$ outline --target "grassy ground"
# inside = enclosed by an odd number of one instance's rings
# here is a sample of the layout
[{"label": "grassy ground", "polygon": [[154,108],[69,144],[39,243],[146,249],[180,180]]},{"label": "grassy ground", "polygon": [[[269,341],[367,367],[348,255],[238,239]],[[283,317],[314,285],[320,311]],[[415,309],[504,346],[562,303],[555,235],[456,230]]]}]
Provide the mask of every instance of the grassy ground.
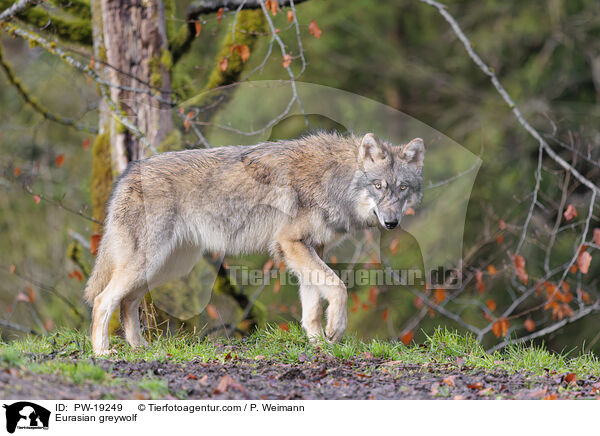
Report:
[{"label": "grassy ground", "polygon": [[[5,396],[26,397],[40,389],[39,398],[76,397],[91,388],[96,398],[371,398],[492,398],[562,397],[594,397],[600,390],[600,360],[592,354],[554,354],[540,347],[517,345],[488,355],[472,337],[439,329],[421,345],[406,346],[399,342],[373,340],[366,343],[349,336],[339,344],[310,344],[298,325],[291,325],[289,332],[270,326],[244,339],[199,339],[193,336],[161,337],[154,339],[146,349],[133,350],[119,338],[112,338],[113,353],[109,358],[94,359],[88,335],[74,331],[61,331],[46,337],[33,337],[0,345],[0,363],[6,370],[0,380],[0,390]],[[44,380],[40,387],[28,389],[29,380]],[[10,387],[20,380],[21,390]]]}]

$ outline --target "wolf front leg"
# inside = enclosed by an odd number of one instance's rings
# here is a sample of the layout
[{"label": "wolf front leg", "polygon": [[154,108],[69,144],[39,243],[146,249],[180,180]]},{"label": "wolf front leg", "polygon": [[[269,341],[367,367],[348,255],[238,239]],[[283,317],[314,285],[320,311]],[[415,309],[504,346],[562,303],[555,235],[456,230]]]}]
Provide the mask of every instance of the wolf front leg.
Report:
[{"label": "wolf front leg", "polygon": [[302,307],[302,323],[309,337],[321,335],[321,314],[320,297],[328,301],[326,333],[326,338],[334,342],[340,340],[346,328],[347,322],[347,294],[345,285],[342,281],[319,257],[313,247],[307,246],[303,241],[284,239],[279,239],[279,244],[284,255],[286,263],[292,272],[298,276],[300,283],[300,292]]}]

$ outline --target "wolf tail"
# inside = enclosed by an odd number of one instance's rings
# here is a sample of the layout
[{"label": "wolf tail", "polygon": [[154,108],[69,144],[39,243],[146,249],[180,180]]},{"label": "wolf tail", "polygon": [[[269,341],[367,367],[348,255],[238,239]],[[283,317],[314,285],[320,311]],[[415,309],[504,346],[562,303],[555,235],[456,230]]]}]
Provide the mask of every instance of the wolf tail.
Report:
[{"label": "wolf tail", "polygon": [[104,289],[108,284],[112,276],[113,268],[113,264],[108,253],[104,250],[100,249],[91,275],[86,285],[84,292],[84,299],[88,304],[93,305],[94,300]]}]

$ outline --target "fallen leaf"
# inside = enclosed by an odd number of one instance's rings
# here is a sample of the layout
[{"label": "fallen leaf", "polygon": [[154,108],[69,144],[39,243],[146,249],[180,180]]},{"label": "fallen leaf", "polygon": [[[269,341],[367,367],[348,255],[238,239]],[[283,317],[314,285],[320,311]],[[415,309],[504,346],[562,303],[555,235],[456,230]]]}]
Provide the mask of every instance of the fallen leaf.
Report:
[{"label": "fallen leaf", "polygon": [[257,355],[253,358],[256,360],[261,360],[265,359],[265,356],[263,355]]},{"label": "fallen leaf", "polygon": [[556,394],[552,393],[548,393],[547,395],[543,397],[543,400],[557,400],[558,398],[558,396]]},{"label": "fallen leaf", "polygon": [[373,354],[370,352],[366,351],[362,353],[364,358],[369,359],[373,359],[375,358]]},{"label": "fallen leaf", "polygon": [[452,375],[443,379],[442,382],[447,385],[451,387],[454,387],[455,385],[454,381],[457,377],[457,375]]},{"label": "fallen leaf", "polygon": [[282,64],[283,68],[288,68],[290,65],[292,60],[291,55],[287,54],[285,55],[284,55]]},{"label": "fallen leaf", "polygon": [[567,373],[564,378],[564,382],[571,385],[575,385],[577,381],[577,375],[574,373]]},{"label": "fallen leaf", "polygon": [[577,261],[577,265],[582,274],[587,274],[589,270],[590,262],[591,264],[592,256],[587,251],[583,251],[578,257]]},{"label": "fallen leaf", "polygon": [[465,396],[461,395],[455,395],[453,398],[453,400],[465,400],[466,398]]},{"label": "fallen leaf", "polygon": [[309,26],[309,30],[312,35],[318,39],[321,37],[322,32],[318,25],[317,24],[315,19],[314,19],[310,22]]},{"label": "fallen leaf", "polygon": [[475,390],[480,390],[484,387],[483,386],[481,382],[477,382],[475,383],[467,384],[467,388]]},{"label": "fallen leaf", "polygon": [[197,376],[195,376],[195,375],[191,373],[187,375],[183,378],[186,380],[197,380]]},{"label": "fallen leaf", "polygon": [[578,216],[577,210],[575,208],[572,204],[569,204],[566,209],[563,215],[567,221],[572,219]]},{"label": "fallen leaf", "polygon": [[219,381],[214,391],[215,394],[225,393],[229,389],[236,389],[244,393],[244,389],[242,385],[234,379],[228,375],[223,375]]}]

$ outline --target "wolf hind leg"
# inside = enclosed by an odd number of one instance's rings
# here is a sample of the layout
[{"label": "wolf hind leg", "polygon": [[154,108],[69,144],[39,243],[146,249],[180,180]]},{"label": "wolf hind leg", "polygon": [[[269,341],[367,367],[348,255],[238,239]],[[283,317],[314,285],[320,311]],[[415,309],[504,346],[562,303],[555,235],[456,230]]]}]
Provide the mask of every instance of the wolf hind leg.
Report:
[{"label": "wolf hind leg", "polygon": [[139,310],[140,304],[146,293],[147,288],[143,287],[126,296],[121,302],[120,310],[121,314],[121,324],[123,328],[127,342],[134,348],[146,346],[147,344],[146,340],[142,337],[139,316]]},{"label": "wolf hind leg", "polygon": [[114,271],[110,281],[103,291],[95,297],[94,301],[92,319],[92,333],[91,335],[94,354],[99,355],[104,355],[109,353],[109,341],[108,330],[110,318],[123,299],[132,293],[140,284],[131,272],[121,269]]}]

